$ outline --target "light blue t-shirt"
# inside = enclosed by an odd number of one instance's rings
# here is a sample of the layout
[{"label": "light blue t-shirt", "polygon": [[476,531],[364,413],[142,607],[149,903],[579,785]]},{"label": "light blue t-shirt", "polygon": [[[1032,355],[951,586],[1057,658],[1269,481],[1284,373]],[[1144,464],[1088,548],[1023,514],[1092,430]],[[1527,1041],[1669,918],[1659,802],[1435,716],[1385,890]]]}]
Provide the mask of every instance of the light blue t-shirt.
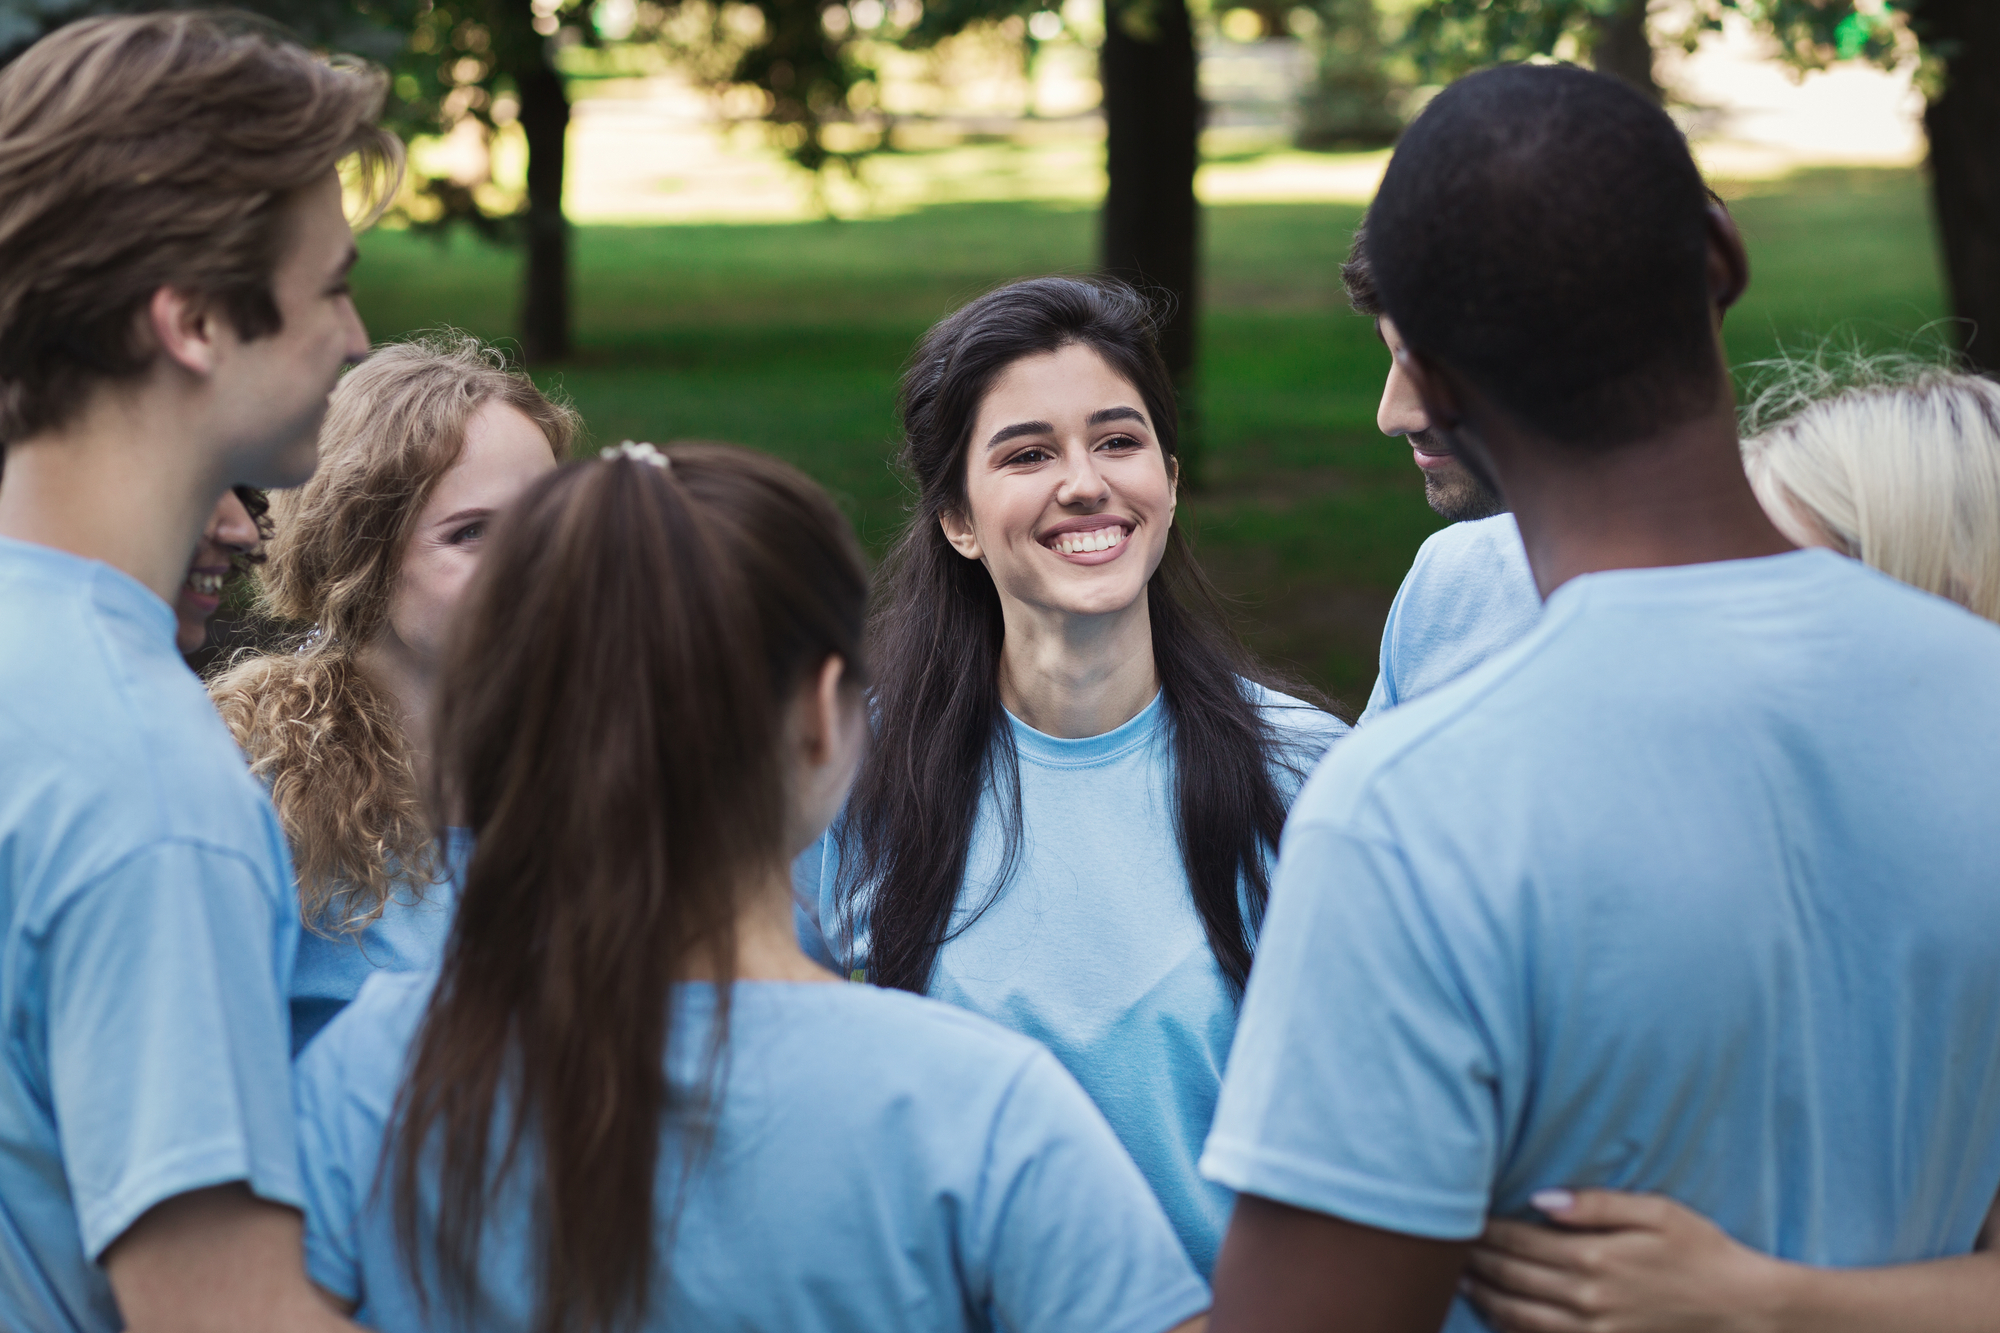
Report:
[{"label": "light blue t-shirt", "polygon": [[275,817],[233,740],[176,650],[174,612],[140,583],[111,567],[51,549],[0,538],[0,1017],[0,1327],[49,1333],[123,1326],[97,1257],[153,1205],[192,1190],[239,1180],[269,1200],[300,1204],[284,1005],[298,929],[288,855]]},{"label": "light blue t-shirt", "polygon": [[[1117,730],[1086,739],[1054,739],[1008,716],[1019,760],[1023,837],[1007,883],[995,893],[1007,850],[1000,798],[990,789],[981,804],[951,938],[939,952],[929,994],[987,1017],[1048,1046],[1096,1102],[1154,1190],[1198,1270],[1209,1273],[1233,1203],[1230,1193],[1201,1179],[1196,1168],[1236,1024],[1237,1003],[1213,955],[1191,896],[1174,817],[1175,766],[1165,706],[1159,697]],[[849,927],[837,895],[837,842],[832,834],[794,869],[805,910],[800,932],[806,949],[843,973],[866,967],[866,922]],[[1320,757],[1348,728],[1337,719],[1294,699],[1251,687],[1297,768],[1275,773],[1287,801]]]},{"label": "light blue t-shirt", "polygon": [[435,970],[440,964],[470,846],[470,831],[452,828],[447,834],[437,881],[419,886],[400,878],[380,915],[359,933],[328,935],[306,928],[301,933],[290,998],[293,1057],[357,994],[364,981],[375,972],[421,972]]},{"label": "light blue t-shirt", "polygon": [[1382,637],[1377,681],[1360,721],[1368,724],[1388,709],[1421,696],[1458,677],[1525,636],[1539,619],[1543,605],[1512,513],[1453,524],[1435,533],[1423,543],[1391,606]]},{"label": "light blue t-shirt", "polygon": [[[1818,1266],[1886,1265],[1967,1251],[2000,1183],[2000,627],[1834,554],[1814,549],[1755,560],[1587,574],[1557,589],[1536,632],[1474,673],[1360,731],[1316,773],[1294,808],[1204,1170],[1232,1187],[1379,1228],[1440,1239],[1474,1237],[1488,1213],[1522,1215],[1540,1187],[1599,1186],[1670,1194],[1755,1249]],[[1461,1302],[1447,1327],[1460,1333],[1481,1327]]]},{"label": "light blue t-shirt", "polygon": [[[645,1328],[895,1332],[1002,1329],[1051,1333],[1162,1333],[1206,1309],[1209,1300],[1144,1183],[1089,1100],[1044,1049],[977,1017],[916,996],[839,983],[740,982],[734,987],[725,1080],[710,1153],[692,1177]],[[435,977],[384,974],[373,977],[297,1063],[301,1151],[308,1189],[307,1266],[313,1281],[358,1305],[358,1320],[386,1330],[425,1328],[395,1240],[392,1188],[373,1189],[404,1062]],[[487,1218],[478,1278],[482,1333],[531,1329],[537,1253],[532,1247],[528,1168],[505,1180]],[[695,1075],[713,1012],[713,987],[691,983],[677,992],[673,1070],[680,1081]],[[663,1136],[656,1199],[682,1194],[680,1143]]]}]

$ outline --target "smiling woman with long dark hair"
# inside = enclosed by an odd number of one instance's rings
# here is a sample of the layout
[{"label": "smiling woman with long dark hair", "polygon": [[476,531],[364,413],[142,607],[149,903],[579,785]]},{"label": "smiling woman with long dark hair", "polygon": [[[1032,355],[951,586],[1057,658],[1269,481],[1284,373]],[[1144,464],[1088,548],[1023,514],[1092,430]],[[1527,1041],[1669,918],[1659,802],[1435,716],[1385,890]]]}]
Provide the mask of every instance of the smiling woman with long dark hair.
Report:
[{"label": "smiling woman with long dark hair", "polygon": [[1177,410],[1146,300],[1117,283],[1048,278],[1011,284],[973,302],[936,326],[917,349],[903,383],[904,465],[919,491],[914,516],[884,566],[871,627],[875,743],[838,830],[797,865],[808,949],[850,975],[962,1004],[1046,1043],[1094,1097],[1161,1199],[1194,1263],[1207,1270],[1228,1215],[1229,1195],[1196,1174],[1266,896],[1269,861],[1297,786],[1345,724],[1268,684],[1271,678],[1236,641],[1176,522]]}]

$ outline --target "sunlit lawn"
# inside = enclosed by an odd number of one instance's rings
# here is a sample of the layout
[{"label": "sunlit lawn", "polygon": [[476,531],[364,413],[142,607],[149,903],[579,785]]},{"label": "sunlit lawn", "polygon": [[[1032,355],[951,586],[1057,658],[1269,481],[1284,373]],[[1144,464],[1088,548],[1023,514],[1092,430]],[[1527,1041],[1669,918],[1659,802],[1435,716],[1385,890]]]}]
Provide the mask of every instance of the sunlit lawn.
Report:
[{"label": "sunlit lawn", "polygon": [[[904,357],[927,324],[965,299],[1014,276],[1089,268],[1095,216],[1075,207],[1014,203],[953,204],[877,221],[579,228],[576,240],[577,357],[540,377],[567,393],[586,416],[593,439],[711,437],[767,448],[799,464],[835,491],[871,546],[880,549],[900,522],[904,494],[887,464],[895,442],[894,383]],[[1350,205],[1294,204],[1215,207],[1206,212],[1207,269],[1199,417],[1205,487],[1186,505],[1204,558],[1238,604],[1253,642],[1338,697],[1359,705],[1373,680],[1376,640],[1390,597],[1416,546],[1437,526],[1405,447],[1374,432],[1373,413],[1386,360],[1367,323],[1345,310],[1335,272],[1361,210]],[[1747,191],[1731,202],[1752,248],[1753,291],[1728,322],[1730,353],[1739,364],[1844,328],[1873,343],[1899,343],[1943,313],[1922,184],[1911,172],[1817,172]],[[446,244],[381,230],[364,238],[357,297],[377,339],[447,323],[496,339],[511,333],[517,274],[514,254],[461,236]]]}]

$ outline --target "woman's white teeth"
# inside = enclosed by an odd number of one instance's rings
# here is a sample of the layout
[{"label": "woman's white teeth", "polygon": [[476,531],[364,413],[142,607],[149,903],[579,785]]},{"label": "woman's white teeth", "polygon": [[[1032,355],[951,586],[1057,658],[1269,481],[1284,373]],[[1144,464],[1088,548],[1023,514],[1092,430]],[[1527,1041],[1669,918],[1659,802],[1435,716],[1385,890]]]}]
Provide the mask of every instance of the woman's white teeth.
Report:
[{"label": "woman's white teeth", "polygon": [[187,581],[188,586],[198,594],[206,596],[218,596],[222,593],[226,577],[222,575],[198,572],[190,572]]},{"label": "woman's white teeth", "polygon": [[1119,545],[1127,538],[1127,531],[1121,527],[1108,527],[1077,533],[1064,534],[1056,538],[1052,544],[1053,549],[1062,554],[1076,554],[1103,551]]}]

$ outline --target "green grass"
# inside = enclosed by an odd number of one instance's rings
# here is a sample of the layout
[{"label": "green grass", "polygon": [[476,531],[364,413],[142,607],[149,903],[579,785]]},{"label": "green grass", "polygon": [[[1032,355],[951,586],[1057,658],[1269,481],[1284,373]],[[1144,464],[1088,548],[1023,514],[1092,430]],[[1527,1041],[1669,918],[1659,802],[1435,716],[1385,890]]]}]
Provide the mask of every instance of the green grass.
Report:
[{"label": "green grass", "polygon": [[[711,438],[763,447],[800,465],[835,492],[871,548],[881,549],[901,521],[904,493],[887,464],[895,442],[894,383],[904,357],[929,323],[980,291],[1018,275],[1089,269],[1095,216],[1074,207],[1014,202],[947,205],[876,220],[781,224],[579,228],[575,243],[578,355],[537,378],[566,392],[585,415],[593,440]],[[1370,686],[1381,619],[1415,548],[1437,526],[1405,447],[1376,434],[1372,420],[1386,360],[1367,323],[1346,312],[1336,270],[1361,211],[1356,206],[1296,204],[1213,207],[1205,214],[1206,279],[1199,416],[1207,486],[1185,506],[1204,561],[1238,604],[1243,628],[1260,651],[1300,671],[1337,697],[1359,704]],[[1922,185],[1912,172],[1811,172],[1731,201],[1752,251],[1753,287],[1726,327],[1732,359],[1742,364],[1841,330],[1872,344],[1901,344],[1943,312]],[[498,340],[511,334],[518,259],[463,234],[446,242],[380,231],[363,238],[357,297],[378,340],[446,323]]]}]

